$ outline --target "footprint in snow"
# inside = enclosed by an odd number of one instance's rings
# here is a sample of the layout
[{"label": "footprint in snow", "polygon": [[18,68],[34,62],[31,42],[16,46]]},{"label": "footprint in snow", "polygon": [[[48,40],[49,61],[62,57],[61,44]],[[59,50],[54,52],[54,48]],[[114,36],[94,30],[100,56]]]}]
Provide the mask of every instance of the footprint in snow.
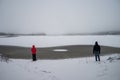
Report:
[{"label": "footprint in snow", "polygon": [[105,77],[103,76],[107,75],[107,71],[108,71],[107,65],[102,65],[100,66],[101,70],[97,73],[99,73],[98,76],[99,77]]}]

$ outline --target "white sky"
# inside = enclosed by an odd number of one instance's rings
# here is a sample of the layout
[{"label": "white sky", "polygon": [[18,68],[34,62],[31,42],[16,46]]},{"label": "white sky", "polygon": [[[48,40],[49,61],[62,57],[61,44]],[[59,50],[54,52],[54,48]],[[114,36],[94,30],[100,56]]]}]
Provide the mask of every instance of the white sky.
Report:
[{"label": "white sky", "polygon": [[90,32],[109,31],[120,31],[120,0],[0,0],[0,32],[5,32],[24,33],[38,33],[43,32],[49,34],[55,34],[74,33],[83,33]]}]

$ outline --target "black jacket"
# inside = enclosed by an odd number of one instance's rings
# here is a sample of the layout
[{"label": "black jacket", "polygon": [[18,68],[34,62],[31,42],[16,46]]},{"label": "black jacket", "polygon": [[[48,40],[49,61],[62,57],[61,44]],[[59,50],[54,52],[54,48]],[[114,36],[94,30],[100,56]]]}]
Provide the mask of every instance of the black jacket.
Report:
[{"label": "black jacket", "polygon": [[100,47],[97,43],[97,45],[95,44],[93,48],[93,54],[100,54]]}]

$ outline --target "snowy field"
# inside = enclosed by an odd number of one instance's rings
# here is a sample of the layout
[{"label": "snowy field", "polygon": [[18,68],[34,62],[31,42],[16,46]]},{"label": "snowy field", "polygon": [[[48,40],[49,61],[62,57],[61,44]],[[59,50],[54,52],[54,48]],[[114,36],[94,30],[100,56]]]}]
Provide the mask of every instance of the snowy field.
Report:
[{"label": "snowy field", "polygon": [[[4,61],[0,58],[0,80],[120,80],[120,58],[120,54],[117,54],[117,53],[113,55],[102,56],[101,58],[101,62],[95,62],[95,61],[94,57],[76,58],[68,59],[50,60],[39,60],[35,62],[29,59],[25,60],[26,59],[10,59],[8,62],[8,63]],[[109,35],[105,36],[105,35],[103,36],[28,36],[10,37],[1,37],[0,40],[0,45],[7,45],[18,46],[31,47],[32,44],[34,44],[38,47],[51,47],[55,46],[74,45],[93,45],[95,41],[98,41],[100,45],[111,46],[116,47],[120,47],[120,35]],[[62,51],[65,51],[63,52],[67,51],[63,49]],[[55,50],[57,51],[61,51],[62,50]]]},{"label": "snowy field", "polygon": [[100,45],[110,46],[115,47],[120,47],[120,35],[102,35],[96,36],[98,35],[92,36],[87,35],[85,36],[26,36],[10,37],[5,37],[1,36],[0,39],[0,45],[8,45],[19,46],[30,47],[34,44],[38,47],[52,47],[57,46],[72,45],[92,45],[96,42],[94,41],[98,41]]},{"label": "snowy field", "polygon": [[102,56],[101,58],[101,62],[96,62],[94,61],[94,57],[78,58],[74,59],[70,59],[52,60],[39,60],[35,62],[31,61],[32,60],[15,59],[10,59],[8,63],[4,62],[0,62],[0,80],[120,80],[120,54],[115,54],[113,55]]}]

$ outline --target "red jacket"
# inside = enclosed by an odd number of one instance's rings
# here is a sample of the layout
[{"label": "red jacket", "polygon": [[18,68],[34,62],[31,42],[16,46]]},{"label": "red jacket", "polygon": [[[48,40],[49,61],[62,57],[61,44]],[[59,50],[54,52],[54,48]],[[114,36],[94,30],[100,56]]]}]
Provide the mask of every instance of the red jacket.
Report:
[{"label": "red jacket", "polygon": [[36,54],[36,49],[34,44],[31,49],[32,54]]}]

